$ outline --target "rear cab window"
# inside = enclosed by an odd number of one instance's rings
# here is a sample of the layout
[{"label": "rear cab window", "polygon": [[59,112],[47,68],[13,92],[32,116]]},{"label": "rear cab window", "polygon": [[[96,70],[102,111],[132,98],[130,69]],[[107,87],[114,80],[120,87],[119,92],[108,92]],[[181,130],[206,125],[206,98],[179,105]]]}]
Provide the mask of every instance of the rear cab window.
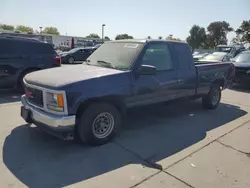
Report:
[{"label": "rear cab window", "polygon": [[188,69],[192,68],[194,63],[193,62],[193,58],[191,54],[191,51],[188,45],[184,43],[172,43],[173,51],[174,49],[176,56],[175,54],[176,61],[178,64],[178,69]]}]

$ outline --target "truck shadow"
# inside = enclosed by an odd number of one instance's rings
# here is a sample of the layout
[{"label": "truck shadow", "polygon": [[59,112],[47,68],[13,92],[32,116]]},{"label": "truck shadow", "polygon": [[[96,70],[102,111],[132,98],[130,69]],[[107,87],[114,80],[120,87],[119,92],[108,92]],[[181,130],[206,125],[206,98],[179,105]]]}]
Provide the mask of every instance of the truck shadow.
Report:
[{"label": "truck shadow", "polygon": [[[98,147],[94,147],[82,146],[69,142],[62,141],[47,134],[42,132],[35,128],[29,128],[23,125],[17,127],[6,137],[3,148],[3,162],[12,173],[22,182],[29,187],[64,187],[78,182],[85,181],[89,182],[96,181],[94,177],[109,173],[127,166],[131,164],[137,164],[149,167],[154,167],[150,164],[156,163],[171,156],[176,153],[202,140],[206,137],[208,131],[215,129],[248,113],[238,107],[222,103],[217,110],[208,111],[201,109],[200,102],[188,102],[188,103],[166,106],[163,105],[139,108],[136,108],[129,111],[128,116],[124,124],[124,129],[121,134],[114,142]],[[122,176],[131,176],[123,173]]]}]

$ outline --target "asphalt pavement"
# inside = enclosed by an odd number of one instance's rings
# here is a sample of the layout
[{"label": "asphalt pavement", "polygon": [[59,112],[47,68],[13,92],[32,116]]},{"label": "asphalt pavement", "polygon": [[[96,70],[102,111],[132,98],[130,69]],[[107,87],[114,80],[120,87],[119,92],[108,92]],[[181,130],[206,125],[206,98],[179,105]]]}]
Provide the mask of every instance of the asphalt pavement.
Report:
[{"label": "asphalt pavement", "polygon": [[63,141],[38,130],[35,126],[29,127],[20,116],[20,94],[11,91],[1,92],[0,97],[0,117],[1,121],[0,138],[1,143],[0,180],[2,187],[74,187],[101,188],[105,187],[112,188],[151,188],[165,187],[184,188],[188,187],[203,188],[229,188],[250,188],[250,182],[250,91],[236,86],[231,90],[223,91],[222,101],[217,110],[203,110],[200,100],[168,105],[164,104],[132,109],[125,120],[121,134],[111,143],[98,147],[83,146],[70,141]]}]

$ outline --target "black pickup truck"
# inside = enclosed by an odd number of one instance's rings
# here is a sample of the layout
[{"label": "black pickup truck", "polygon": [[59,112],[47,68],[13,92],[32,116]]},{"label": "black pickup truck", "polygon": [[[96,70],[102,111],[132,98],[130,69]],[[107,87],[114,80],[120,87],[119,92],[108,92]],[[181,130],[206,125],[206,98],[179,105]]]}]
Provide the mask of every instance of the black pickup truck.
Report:
[{"label": "black pickup truck", "polygon": [[219,105],[221,97],[221,90],[225,89],[231,85],[234,74],[234,65],[231,63],[209,63],[195,64],[188,44],[180,42],[157,40],[119,40],[105,43],[92,54],[83,65],[70,66],[40,71],[26,75],[24,79],[26,92],[22,97],[21,115],[27,123],[32,123],[50,133],[65,139],[72,139],[77,135],[81,141],[96,145],[104,144],[112,139],[119,131],[122,122],[122,118],[126,113],[126,109],[131,107],[163,102],[181,98],[195,99],[202,98],[202,103],[205,108],[210,109],[215,109]]}]

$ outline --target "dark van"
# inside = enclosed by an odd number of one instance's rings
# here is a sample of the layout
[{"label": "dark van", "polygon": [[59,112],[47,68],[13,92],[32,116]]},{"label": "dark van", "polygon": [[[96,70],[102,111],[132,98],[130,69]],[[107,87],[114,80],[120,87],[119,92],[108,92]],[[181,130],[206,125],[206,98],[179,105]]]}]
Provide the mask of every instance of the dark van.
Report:
[{"label": "dark van", "polygon": [[0,36],[0,89],[5,88],[17,87],[22,90],[24,76],[29,73],[35,71],[48,68],[57,67],[61,66],[61,59],[56,52],[51,44],[38,41],[39,40],[18,37],[6,36]]}]

